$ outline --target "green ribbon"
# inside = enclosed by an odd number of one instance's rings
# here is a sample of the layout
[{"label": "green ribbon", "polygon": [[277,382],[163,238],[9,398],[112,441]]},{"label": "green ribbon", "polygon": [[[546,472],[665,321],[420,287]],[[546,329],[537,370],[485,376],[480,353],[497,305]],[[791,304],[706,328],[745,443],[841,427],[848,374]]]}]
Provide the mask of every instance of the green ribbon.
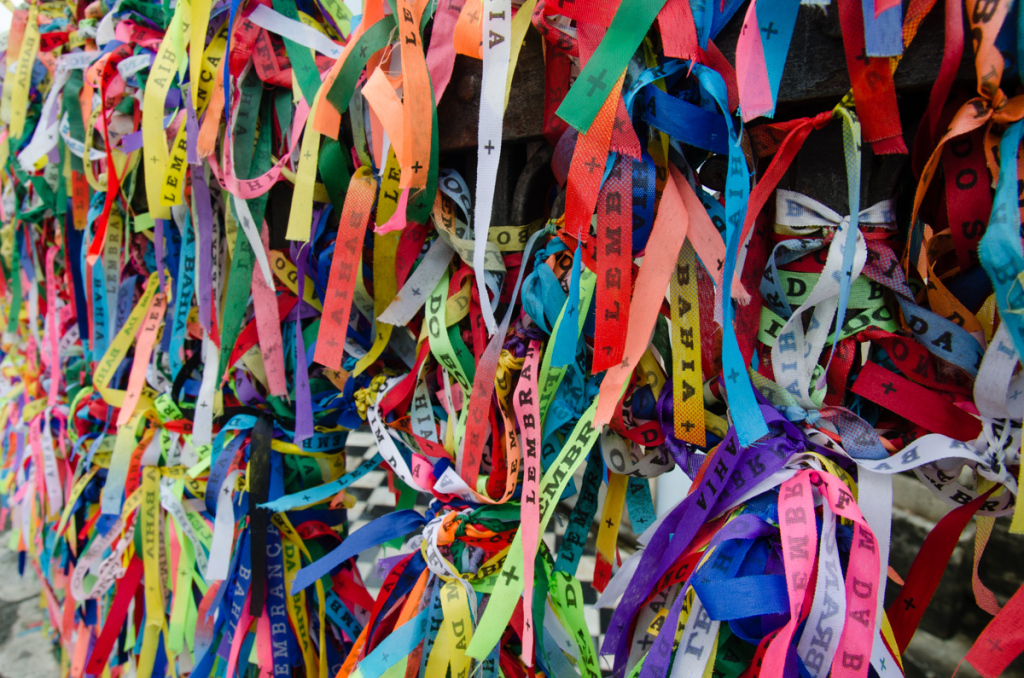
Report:
[{"label": "green ribbon", "polygon": [[623,72],[667,0],[623,0],[618,9],[606,34],[556,112],[557,115],[581,133],[586,133],[610,92],[612,86]]}]

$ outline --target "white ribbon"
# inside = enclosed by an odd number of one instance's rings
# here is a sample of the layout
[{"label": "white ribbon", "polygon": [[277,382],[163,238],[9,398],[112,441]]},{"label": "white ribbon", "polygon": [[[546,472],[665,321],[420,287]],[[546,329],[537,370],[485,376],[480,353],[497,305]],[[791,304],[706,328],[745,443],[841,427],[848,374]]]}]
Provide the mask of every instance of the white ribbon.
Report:
[{"label": "white ribbon", "polygon": [[314,50],[333,59],[339,59],[344,48],[334,42],[324,34],[298,21],[293,20],[264,5],[257,5],[256,9],[248,17],[251,22],[270,32],[277,34],[299,44]]},{"label": "white ribbon", "polygon": [[475,225],[473,265],[483,318],[490,336],[497,331],[498,325],[490,304],[486,287],[485,264],[487,237],[490,224],[502,142],[505,92],[510,58],[512,9],[510,0],[485,0],[483,10],[483,62],[478,132],[478,149],[477,180],[474,221]]},{"label": "white ribbon", "polygon": [[[787,227],[797,234],[809,236],[821,231],[835,231],[844,219],[849,221],[849,216],[845,217],[815,199],[800,193],[779,188],[776,192],[776,224]],[[885,226],[895,230],[894,199],[887,199],[858,212],[858,221],[860,225]]]},{"label": "white ribbon", "polygon": [[[772,348],[772,364],[779,383],[807,410],[817,409],[817,405],[810,397],[812,376],[829,335],[830,330],[838,310],[842,276],[848,273],[851,281],[859,276],[867,262],[867,247],[862,234],[858,230],[851,271],[842,271],[847,232],[850,224],[849,216],[844,217],[814,199],[792,191],[778,190],[777,195],[777,209],[776,222],[792,234],[808,236],[824,230],[835,234],[828,252],[825,267],[811,292],[800,307],[794,311],[778,335],[778,339]],[[860,223],[883,225],[892,223],[892,201],[884,201],[861,212],[858,216]],[[809,327],[805,333],[803,323],[803,313],[813,310]]]}]

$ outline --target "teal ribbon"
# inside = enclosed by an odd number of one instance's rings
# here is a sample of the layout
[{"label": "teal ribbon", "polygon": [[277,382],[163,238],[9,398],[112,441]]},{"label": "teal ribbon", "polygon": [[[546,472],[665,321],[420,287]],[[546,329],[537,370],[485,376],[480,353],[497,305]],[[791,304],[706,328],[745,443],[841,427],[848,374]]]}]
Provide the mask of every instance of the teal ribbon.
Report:
[{"label": "teal ribbon", "polygon": [[1024,129],[1024,121],[1017,121],[1007,128],[1000,143],[1000,175],[993,202],[993,207],[988,227],[979,245],[979,252],[981,263],[992,281],[1001,318],[1006,323],[1018,353],[1024,356],[1024,289],[1018,276],[1024,271],[1024,257],[1019,230],[1018,183],[1017,159],[1019,147]]}]

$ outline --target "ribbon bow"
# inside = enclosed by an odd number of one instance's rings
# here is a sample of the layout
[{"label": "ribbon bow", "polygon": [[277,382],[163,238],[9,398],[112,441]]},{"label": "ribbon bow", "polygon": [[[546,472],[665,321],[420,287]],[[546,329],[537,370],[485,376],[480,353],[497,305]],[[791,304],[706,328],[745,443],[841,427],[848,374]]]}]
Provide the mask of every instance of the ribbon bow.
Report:
[{"label": "ribbon bow", "polygon": [[[804,238],[813,237],[831,237],[843,225],[847,224],[852,220],[849,215],[843,216],[815,199],[797,192],[781,189],[776,191],[776,233]],[[894,199],[886,199],[858,212],[858,225],[892,230],[896,228],[895,220]]]}]

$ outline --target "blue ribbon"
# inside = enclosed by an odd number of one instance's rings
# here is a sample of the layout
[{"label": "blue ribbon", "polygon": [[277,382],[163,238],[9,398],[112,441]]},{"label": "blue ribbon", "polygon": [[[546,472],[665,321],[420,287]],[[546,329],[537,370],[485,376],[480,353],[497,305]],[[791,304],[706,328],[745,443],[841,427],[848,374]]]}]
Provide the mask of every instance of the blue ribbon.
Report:
[{"label": "blue ribbon", "polygon": [[429,610],[425,609],[404,624],[391,632],[386,639],[359,663],[359,672],[363,678],[378,678],[402,659],[408,657],[416,646],[421,642],[426,632]]},{"label": "blue ribbon", "polygon": [[[739,247],[739,238],[743,224],[749,195],[750,179],[739,135],[730,124],[729,166],[726,182],[726,258],[723,271],[723,377],[726,383],[730,409],[734,419],[736,430],[741,446],[746,447],[768,434],[768,428],[757,404],[743,358],[735,335],[731,294],[733,279]],[[700,64],[693,64],[693,70],[704,87],[718,103],[724,115],[728,117],[728,102],[724,82],[717,72]]]},{"label": "blue ribbon", "polygon": [[993,283],[1001,318],[1006,323],[1015,346],[1020,356],[1024,354],[1024,290],[1018,277],[1024,269],[1024,259],[1019,230],[1017,154],[1024,128],[1024,121],[1018,121],[1010,125],[1004,133],[1000,145],[1000,175],[993,202],[993,207],[988,227],[979,245],[980,260]]},{"label": "blue ribbon", "polygon": [[[762,43],[768,79],[772,97],[773,107],[767,117],[774,117],[778,97],[778,93],[794,30],[800,4],[799,0],[759,0],[755,10],[757,17],[757,26],[762,34]],[[864,0],[869,3],[874,0]]]},{"label": "blue ribbon", "polygon": [[317,561],[303,568],[297,573],[290,594],[294,594],[308,587],[321,577],[330,573],[347,560],[370,548],[377,546],[397,536],[405,535],[425,524],[425,519],[415,510],[401,510],[378,518],[354,532],[337,547]]}]

